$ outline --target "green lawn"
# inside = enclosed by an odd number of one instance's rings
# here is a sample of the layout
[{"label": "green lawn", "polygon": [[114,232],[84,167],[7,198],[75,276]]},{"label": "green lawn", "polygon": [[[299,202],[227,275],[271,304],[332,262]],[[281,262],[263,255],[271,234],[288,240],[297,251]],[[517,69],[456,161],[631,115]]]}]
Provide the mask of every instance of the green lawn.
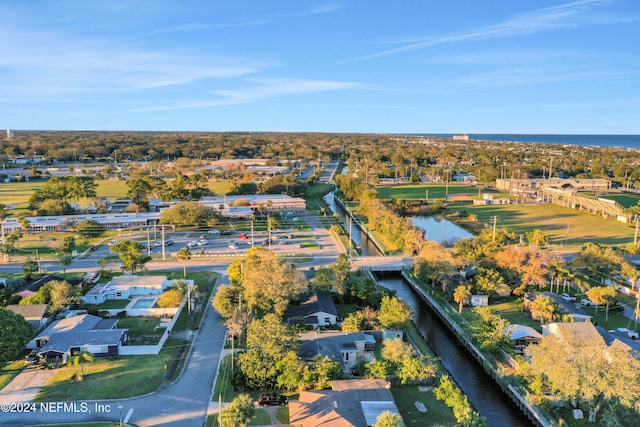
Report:
[{"label": "green lawn", "polygon": [[123,299],[121,300],[108,300],[103,303],[99,304],[91,305],[87,305],[87,309],[105,310],[108,309],[122,309],[126,307],[131,301],[127,299]]},{"label": "green lawn", "polygon": [[480,222],[492,225],[494,216],[497,216],[497,227],[505,227],[509,231],[521,236],[528,231],[535,229],[541,229],[549,238],[549,245],[565,245],[565,240],[570,247],[579,247],[588,242],[595,242],[607,245],[624,245],[633,242],[634,232],[634,227],[614,220],[606,220],[600,217],[568,208],[550,204],[538,205],[491,205],[477,206],[457,204],[449,206],[454,209],[476,215]]},{"label": "green lawn", "polygon": [[[405,185],[383,186],[376,187],[381,199],[389,199],[391,198],[405,200],[415,200],[424,199],[428,190],[428,200],[439,199],[444,199],[447,191],[446,184],[439,183],[437,184],[411,184]],[[453,195],[466,194],[470,196],[478,196],[478,187],[464,184],[448,184],[448,194]]]},{"label": "green lawn", "polygon": [[[455,425],[456,421],[452,409],[448,407],[442,402],[437,400],[432,391],[426,392],[420,392],[417,386],[409,386],[407,387],[392,387],[391,391],[395,401],[406,425],[411,426],[442,425]],[[420,402],[424,404],[428,411],[424,413],[419,412],[415,404],[416,402]]]},{"label": "green lawn", "polygon": [[42,180],[36,180],[38,181],[22,182],[12,182],[8,183],[0,182],[0,200],[6,205],[15,204],[17,209],[22,209],[26,208],[27,202],[33,193],[43,187],[46,181]]},{"label": "green lawn", "polygon": [[318,211],[324,208],[326,212],[330,212],[328,207],[322,198],[326,194],[331,190],[332,186],[331,184],[315,184],[308,187],[306,196],[305,198],[307,202],[307,211]]},{"label": "green lawn", "polygon": [[599,197],[616,201],[624,207],[627,208],[637,205],[640,200],[640,195],[627,193],[617,193],[603,194],[601,193],[597,196]]},{"label": "green lawn", "polygon": [[15,361],[4,364],[0,370],[0,389],[7,385],[25,366],[25,359],[20,359]]},{"label": "green lawn", "polygon": [[100,359],[95,362],[84,364],[84,381],[76,381],[75,377],[81,372],[81,367],[63,367],[58,369],[54,375],[36,397],[35,401],[55,401],[108,399],[125,398],[142,395],[157,390],[166,378],[168,374],[164,367],[171,364],[179,344],[178,340],[168,339],[159,355],[129,356],[121,356],[114,359]]}]

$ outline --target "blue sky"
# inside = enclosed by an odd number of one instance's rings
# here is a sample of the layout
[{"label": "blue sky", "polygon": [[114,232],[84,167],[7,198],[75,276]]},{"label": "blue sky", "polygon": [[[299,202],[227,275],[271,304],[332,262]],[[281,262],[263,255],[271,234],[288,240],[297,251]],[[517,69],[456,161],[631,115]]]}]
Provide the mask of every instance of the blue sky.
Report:
[{"label": "blue sky", "polygon": [[329,1],[224,1],[106,0],[102,1],[44,0],[0,1],[0,128],[15,129],[371,132],[394,133],[563,133],[640,134],[640,2],[636,0],[604,0],[562,1],[540,0],[410,0],[394,2],[375,0]]}]

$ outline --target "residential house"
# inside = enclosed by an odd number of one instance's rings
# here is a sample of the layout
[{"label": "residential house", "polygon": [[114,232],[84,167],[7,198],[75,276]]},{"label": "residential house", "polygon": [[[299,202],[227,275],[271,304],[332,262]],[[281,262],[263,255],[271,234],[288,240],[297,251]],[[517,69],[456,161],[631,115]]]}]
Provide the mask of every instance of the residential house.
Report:
[{"label": "residential house", "polygon": [[522,353],[527,346],[531,344],[538,344],[544,336],[534,329],[528,326],[516,324],[512,324],[505,328],[505,332],[509,334],[511,342],[514,346],[516,353]]},{"label": "residential house", "polygon": [[358,357],[363,357],[368,361],[373,360],[375,357],[373,353],[376,341],[373,335],[362,332],[356,332],[348,333],[336,331],[328,331],[322,332],[317,331],[300,334],[300,338],[303,343],[298,353],[302,360],[309,361],[313,360],[318,355],[327,356],[336,361],[342,363],[343,371],[349,372],[355,364]]},{"label": "residential house", "polygon": [[47,325],[49,321],[49,304],[17,305],[12,305],[5,307],[14,313],[22,316],[29,323],[34,327],[35,331],[39,331]]},{"label": "residential house", "polygon": [[57,361],[66,363],[67,358],[83,351],[89,352],[96,356],[115,356],[119,354],[119,348],[128,344],[128,329],[116,329],[117,319],[104,319],[89,314],[85,314],[55,321],[29,343],[28,348],[35,348],[35,353],[51,362]]},{"label": "residential house", "polygon": [[379,415],[386,411],[400,415],[391,392],[389,383],[380,379],[360,379],[350,380],[332,381],[332,390],[314,391],[301,391],[298,401],[289,402],[290,424],[295,427],[321,427],[325,426],[340,427],[369,427],[374,425]]},{"label": "residential house", "polygon": [[556,335],[571,341],[578,341],[591,340],[600,342],[603,346],[607,344],[601,334],[599,334],[595,326],[590,322],[561,322],[557,323],[551,323],[546,325],[542,325],[542,332],[543,336],[550,335]]},{"label": "residential house", "polygon": [[123,299],[128,299],[136,296],[153,295],[159,295],[168,288],[174,285],[176,281],[167,279],[167,276],[137,276],[129,274],[115,277],[109,282],[97,285],[81,298],[84,303],[91,304],[101,304],[108,300]]},{"label": "residential house", "polygon": [[308,326],[312,326],[314,329],[320,326],[328,326],[337,324],[338,313],[334,303],[330,295],[314,293],[314,294],[301,295],[300,305],[289,305],[285,313],[284,318],[288,323],[296,323],[303,322]]}]

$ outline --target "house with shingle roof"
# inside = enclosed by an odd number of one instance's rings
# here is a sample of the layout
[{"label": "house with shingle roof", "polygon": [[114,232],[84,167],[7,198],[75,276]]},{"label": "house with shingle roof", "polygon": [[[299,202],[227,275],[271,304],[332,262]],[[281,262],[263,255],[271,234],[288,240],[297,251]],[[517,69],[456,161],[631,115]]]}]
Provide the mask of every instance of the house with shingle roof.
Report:
[{"label": "house with shingle roof", "polygon": [[12,304],[5,307],[14,313],[20,315],[35,328],[36,332],[37,331],[45,327],[49,321],[49,304],[17,305]]},{"label": "house with shingle roof", "polygon": [[289,401],[290,425],[297,427],[316,427],[321,426],[344,427],[368,427],[375,424],[378,416],[385,411],[400,415],[392,395],[389,389],[390,385],[387,381],[379,379],[359,379],[357,380],[348,380],[332,381],[332,390],[312,391],[301,391],[298,401]]},{"label": "house with shingle roof", "polygon": [[289,305],[285,312],[284,319],[289,323],[296,323],[303,322],[307,325],[316,328],[319,326],[328,326],[337,324],[338,313],[334,303],[330,295],[324,294],[315,293],[311,294],[301,295],[300,305]]},{"label": "house with shingle roof", "polygon": [[28,348],[34,348],[36,354],[50,361],[59,361],[66,362],[67,358],[83,351],[89,352],[96,356],[115,356],[119,354],[119,348],[128,344],[128,329],[117,329],[117,319],[105,319],[89,314],[84,314],[56,321],[39,334],[29,343]]},{"label": "house with shingle roof", "polygon": [[375,339],[373,335],[362,332],[356,332],[348,333],[337,331],[327,331],[323,332],[309,332],[298,335],[302,341],[302,345],[298,351],[300,358],[305,361],[312,361],[317,355],[326,356],[342,364],[343,371],[347,372],[354,366],[358,357],[363,357],[369,361],[374,359]]}]

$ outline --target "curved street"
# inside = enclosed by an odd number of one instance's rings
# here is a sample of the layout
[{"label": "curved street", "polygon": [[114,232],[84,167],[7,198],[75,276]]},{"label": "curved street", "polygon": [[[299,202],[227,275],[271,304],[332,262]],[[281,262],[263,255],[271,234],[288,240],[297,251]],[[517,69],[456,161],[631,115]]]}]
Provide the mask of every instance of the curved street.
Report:
[{"label": "curved street", "polygon": [[[210,407],[217,407],[211,401],[214,382],[220,359],[225,332],[224,322],[211,306],[210,302],[204,302],[202,307],[205,311],[200,328],[193,333],[194,340],[181,374],[178,379],[168,386],[145,396],[119,400],[106,400],[75,402],[75,406],[67,402],[57,402],[43,406],[38,403],[30,407],[30,411],[22,413],[4,412],[0,414],[0,424],[4,426],[22,426],[26,424],[41,424],[98,421],[126,422],[141,427],[162,426],[179,427],[190,427],[204,425]],[[334,263],[340,250],[330,232],[324,228],[316,217],[305,218],[311,227],[313,236],[320,248],[313,250],[312,259],[298,267],[304,269]],[[189,261],[187,268],[191,270],[216,271],[219,275],[216,285],[228,283],[227,267],[233,258],[209,259],[195,259]],[[98,267],[98,261],[109,253],[106,246],[92,252],[88,252],[75,261],[66,271],[73,272],[95,271]],[[148,270],[182,270],[182,264],[167,254],[167,261],[150,262],[147,266]],[[62,271],[57,263],[45,263],[49,272]],[[3,271],[21,271],[21,265],[0,266]]]}]

